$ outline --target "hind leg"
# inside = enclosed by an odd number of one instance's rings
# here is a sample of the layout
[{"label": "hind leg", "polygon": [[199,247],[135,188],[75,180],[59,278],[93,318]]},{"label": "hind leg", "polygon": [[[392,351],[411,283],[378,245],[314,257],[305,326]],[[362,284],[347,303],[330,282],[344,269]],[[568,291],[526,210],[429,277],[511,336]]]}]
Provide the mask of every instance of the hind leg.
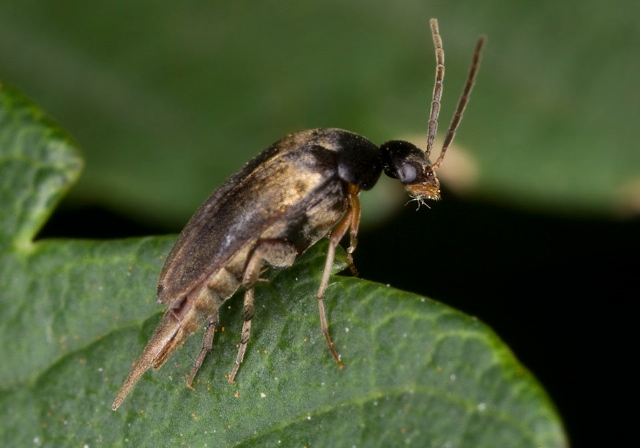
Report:
[{"label": "hind leg", "polygon": [[209,320],[203,338],[202,347],[194,363],[191,371],[186,383],[187,387],[191,387],[194,379],[208,353],[212,350],[215,331],[219,321],[218,313],[216,312]]}]

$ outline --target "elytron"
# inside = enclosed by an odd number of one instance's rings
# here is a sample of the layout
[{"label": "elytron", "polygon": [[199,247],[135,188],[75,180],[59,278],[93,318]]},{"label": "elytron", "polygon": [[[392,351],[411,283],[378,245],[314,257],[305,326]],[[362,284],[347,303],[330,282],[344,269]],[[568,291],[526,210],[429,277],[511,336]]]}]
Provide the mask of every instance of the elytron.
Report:
[{"label": "elytron", "polygon": [[437,159],[433,164],[429,158],[437,131],[444,76],[444,55],[437,19],[430,22],[436,57],[436,73],[429,118],[426,149],[422,150],[407,141],[391,140],[378,147],[367,139],[349,131],[334,128],[306,130],[286,136],[262,152],[226,181],[198,209],[183,230],[166,260],[159,279],[157,301],[167,305],[167,309],[146,347],[126,379],[112,406],[114,410],[118,408],[143,374],[151,367],[160,368],[191,334],[206,324],[202,346],[187,380],[187,386],[191,385],[207,353],[211,350],[222,304],[240,288],[244,290],[243,314],[244,320],[238,353],[228,381],[233,382],[246,351],[254,312],[254,286],[265,266],[289,267],[300,254],[326,235],[330,238],[324,270],[316,296],[319,310],[321,328],[328,347],[338,365],[342,367],[342,362],[331,340],[325,315],[323,296],[327,288],[336,248],[343,236],[349,231],[348,261],[353,268],[352,255],[356,247],[360,216],[359,191],[373,188],[383,171],[403,184],[410,197],[420,202],[440,199],[440,186],[436,174],[452,141],[468,100],[478,71],[484,38],[478,40],[466,84]]}]

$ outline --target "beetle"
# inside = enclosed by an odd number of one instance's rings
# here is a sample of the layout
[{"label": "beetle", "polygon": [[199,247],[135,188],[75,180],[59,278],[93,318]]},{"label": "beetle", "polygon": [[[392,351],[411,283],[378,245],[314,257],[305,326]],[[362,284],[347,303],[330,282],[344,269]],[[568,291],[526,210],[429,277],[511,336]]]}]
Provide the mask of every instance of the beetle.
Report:
[{"label": "beetle", "polygon": [[367,139],[352,132],[335,128],[306,130],[286,136],[262,152],[214,191],[195,213],[180,234],[163,267],[158,284],[157,301],[168,307],[154,333],[121,388],[111,407],[116,411],[142,375],[151,367],[160,368],[190,335],[206,324],[202,345],[186,383],[190,387],[207,354],[211,350],[222,304],[240,288],[244,289],[243,316],[244,320],[238,353],[228,381],[232,383],[243,360],[249,339],[254,311],[254,287],[264,266],[289,267],[301,253],[325,236],[330,237],[325,266],[316,296],[322,332],[332,356],[341,368],[342,363],[329,335],[323,301],[337,245],[349,231],[348,262],[354,272],[352,255],[356,247],[360,216],[359,191],[373,188],[383,171],[403,184],[410,197],[420,202],[440,199],[440,188],[436,173],[454,136],[469,98],[478,71],[484,38],[478,40],[464,89],[437,160],[431,164],[429,157],[436,134],[444,76],[444,55],[437,19],[431,19],[430,23],[437,62],[434,88],[429,117],[427,146],[424,151],[407,141],[391,140],[378,147]]}]

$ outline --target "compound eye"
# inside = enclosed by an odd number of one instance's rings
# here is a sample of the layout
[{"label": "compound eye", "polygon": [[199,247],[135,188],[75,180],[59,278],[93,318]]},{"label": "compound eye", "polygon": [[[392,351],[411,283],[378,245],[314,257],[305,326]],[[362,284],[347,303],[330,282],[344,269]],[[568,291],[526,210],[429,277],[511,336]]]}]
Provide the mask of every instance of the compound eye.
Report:
[{"label": "compound eye", "polygon": [[419,174],[419,167],[412,163],[406,162],[397,167],[396,172],[399,180],[404,184],[408,184],[416,182]]}]

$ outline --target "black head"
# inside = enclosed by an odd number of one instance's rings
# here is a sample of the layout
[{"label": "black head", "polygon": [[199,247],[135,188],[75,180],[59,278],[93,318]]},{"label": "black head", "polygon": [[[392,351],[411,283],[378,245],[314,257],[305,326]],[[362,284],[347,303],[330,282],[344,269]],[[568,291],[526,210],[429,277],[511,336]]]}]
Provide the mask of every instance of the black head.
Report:
[{"label": "black head", "polygon": [[440,198],[439,182],[429,160],[423,151],[411,143],[399,140],[392,140],[381,145],[383,168],[385,174],[392,178],[397,178],[404,185],[406,190],[411,197],[421,201],[425,199],[432,199],[436,200]]}]

